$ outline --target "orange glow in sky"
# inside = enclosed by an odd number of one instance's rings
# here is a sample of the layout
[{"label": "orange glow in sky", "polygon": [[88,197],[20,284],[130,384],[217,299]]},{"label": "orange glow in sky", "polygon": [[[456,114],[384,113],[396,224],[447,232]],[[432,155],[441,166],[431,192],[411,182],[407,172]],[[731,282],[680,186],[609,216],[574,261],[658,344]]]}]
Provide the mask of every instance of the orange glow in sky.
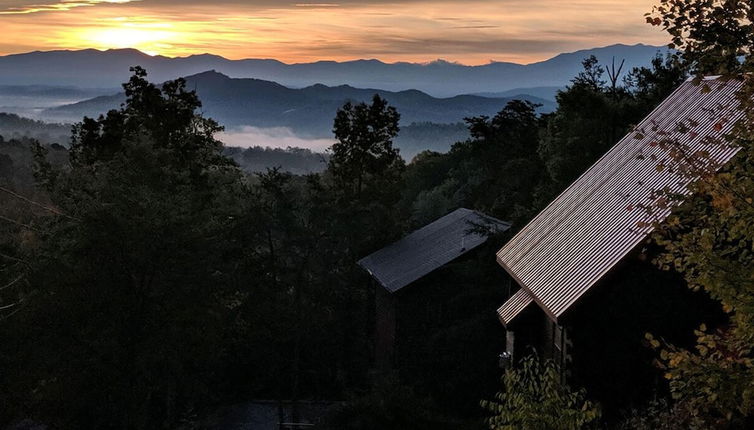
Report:
[{"label": "orange glow in sky", "polygon": [[543,60],[559,53],[617,43],[666,44],[666,35],[644,23],[644,15],[655,2],[651,0],[587,0],[573,1],[551,0],[434,0],[381,1],[377,0],[350,0],[338,2],[291,2],[267,0],[219,0],[215,1],[143,0],[8,0],[0,2],[0,26],[4,31],[0,46],[0,55],[34,50],[136,48],[151,55],[182,56],[209,52],[229,58],[274,58],[287,62],[376,58],[388,62],[403,61],[422,62],[440,58],[470,64],[482,64],[493,60],[527,63]]}]

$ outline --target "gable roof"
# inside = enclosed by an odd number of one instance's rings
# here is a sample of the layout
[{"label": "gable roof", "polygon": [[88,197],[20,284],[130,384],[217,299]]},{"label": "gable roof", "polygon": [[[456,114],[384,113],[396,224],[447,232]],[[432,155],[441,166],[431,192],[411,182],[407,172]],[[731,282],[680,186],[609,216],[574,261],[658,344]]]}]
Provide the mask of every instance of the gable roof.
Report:
[{"label": "gable roof", "polygon": [[[727,134],[742,116],[737,107],[736,93],[741,87],[741,82],[709,78],[704,82],[712,91],[705,92],[690,80],[681,85],[678,89],[637,126],[637,130],[621,140],[507,243],[497,254],[497,260],[523,288],[498,310],[501,321],[506,325],[531,303],[536,302],[555,322],[609,271],[652,232],[653,225],[640,223],[647,220],[647,212],[635,207],[639,204],[652,204],[657,200],[652,191],[666,189],[685,194],[691,181],[657,166],[669,157],[657,142],[669,139],[679,142],[690,154],[706,150],[713,161],[724,164],[736,154],[738,148],[706,142],[705,136],[716,138]],[[661,222],[669,215],[671,208],[654,211],[652,220]],[[691,124],[692,132],[677,129],[680,123]]]},{"label": "gable roof", "polygon": [[480,227],[497,232],[507,231],[511,224],[472,210],[461,208],[415,231],[398,241],[358,261],[359,265],[365,269],[389,292],[395,292],[470,251],[487,241],[488,236],[475,230]]}]

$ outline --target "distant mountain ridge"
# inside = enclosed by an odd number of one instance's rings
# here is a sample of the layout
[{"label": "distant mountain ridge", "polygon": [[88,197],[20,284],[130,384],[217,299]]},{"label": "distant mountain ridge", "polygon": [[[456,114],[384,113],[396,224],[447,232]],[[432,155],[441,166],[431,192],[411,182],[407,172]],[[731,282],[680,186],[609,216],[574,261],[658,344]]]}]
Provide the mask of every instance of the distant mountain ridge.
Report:
[{"label": "distant mountain ridge", "polygon": [[499,93],[511,90],[538,87],[564,87],[581,68],[581,61],[592,54],[605,63],[614,58],[626,61],[625,71],[638,66],[646,66],[657,53],[668,53],[667,47],[640,45],[616,45],[562,54],[545,61],[527,65],[499,62],[478,66],[468,66],[441,60],[425,63],[386,63],[376,60],[359,60],[343,62],[321,61],[312,63],[286,64],[276,60],[260,59],[230,60],[216,55],[206,54],[172,58],[161,56],[150,56],[134,49],[62,51],[38,51],[22,54],[0,56],[0,85],[67,85],[89,88],[97,87],[104,88],[114,87],[128,79],[130,66],[141,65],[147,69],[152,80],[161,81],[213,70],[231,77],[252,78],[277,82],[292,89],[306,87],[319,83],[329,86],[346,85],[362,88],[378,88],[390,91],[416,89],[437,97],[447,97],[460,94]]},{"label": "distant mountain ridge", "polygon": [[[362,89],[344,85],[331,87],[319,84],[299,89],[289,88],[275,82],[248,78],[232,78],[215,71],[210,71],[186,77],[188,87],[197,91],[203,105],[202,110],[205,115],[212,117],[228,127],[249,126],[264,128],[286,127],[303,137],[312,138],[331,137],[333,119],[337,111],[346,101],[359,102],[369,101],[375,93],[388,100],[401,114],[401,125],[426,122],[448,124],[462,122],[465,117],[484,115],[492,116],[503,108],[512,98],[493,98],[470,95],[455,96],[448,98],[437,98],[417,90],[395,92],[378,89]],[[119,94],[97,97],[87,100],[46,110],[43,114],[45,118],[65,122],[79,121],[83,116],[95,116],[117,107],[125,100],[125,94]],[[553,102],[533,97],[524,97],[533,102],[542,105],[542,111],[551,112],[556,106]]]},{"label": "distant mountain ridge", "polygon": [[535,97],[545,100],[551,101],[555,101],[557,92],[565,87],[563,86],[560,87],[556,86],[549,87],[541,87],[521,88],[517,88],[505,91],[497,92],[488,92],[473,94],[479,96],[495,98],[507,98],[511,97],[516,98],[523,94],[528,96]]}]

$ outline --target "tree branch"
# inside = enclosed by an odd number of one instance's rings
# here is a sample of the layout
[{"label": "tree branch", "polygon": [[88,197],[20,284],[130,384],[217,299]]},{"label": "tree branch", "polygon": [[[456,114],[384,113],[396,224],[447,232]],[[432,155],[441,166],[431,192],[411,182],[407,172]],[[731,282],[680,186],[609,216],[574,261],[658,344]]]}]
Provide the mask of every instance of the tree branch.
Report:
[{"label": "tree branch", "polygon": [[11,287],[16,284],[16,283],[22,279],[23,279],[24,275],[22,274],[15,279],[9,283],[2,287],[0,287],[0,291],[7,289]]}]

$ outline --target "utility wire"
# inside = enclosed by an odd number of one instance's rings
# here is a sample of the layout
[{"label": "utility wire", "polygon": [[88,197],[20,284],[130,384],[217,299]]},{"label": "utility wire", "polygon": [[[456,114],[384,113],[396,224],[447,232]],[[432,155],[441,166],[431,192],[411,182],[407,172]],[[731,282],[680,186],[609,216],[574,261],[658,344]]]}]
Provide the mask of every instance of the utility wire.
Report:
[{"label": "utility wire", "polygon": [[61,216],[74,220],[79,220],[79,219],[66,214],[57,209],[50,207],[32,200],[11,190],[4,187],[0,186],[0,191],[4,192],[14,197],[24,201],[28,203],[43,209]]},{"label": "utility wire", "polygon": [[0,215],[0,220],[4,220],[5,221],[19,226],[26,229],[37,232],[40,232],[40,230],[30,225],[22,223],[6,217],[2,215]]}]

